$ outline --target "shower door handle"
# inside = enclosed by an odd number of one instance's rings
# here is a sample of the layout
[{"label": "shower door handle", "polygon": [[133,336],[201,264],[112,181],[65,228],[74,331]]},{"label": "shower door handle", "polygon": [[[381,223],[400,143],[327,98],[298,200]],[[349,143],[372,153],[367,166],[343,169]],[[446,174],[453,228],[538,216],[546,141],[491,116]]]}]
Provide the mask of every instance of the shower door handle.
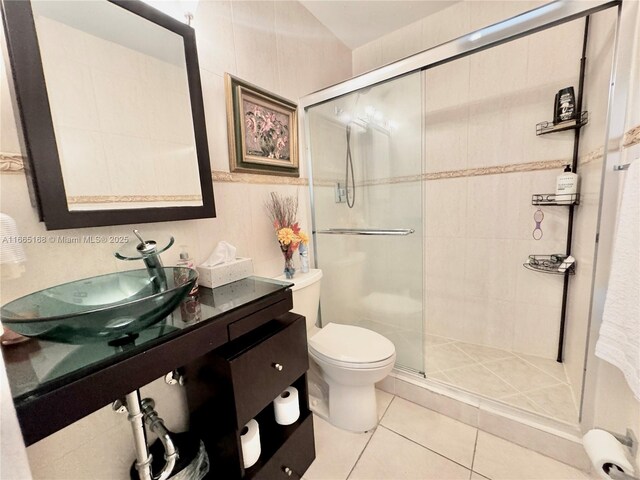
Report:
[{"label": "shower door handle", "polygon": [[321,234],[344,235],[360,235],[383,236],[405,236],[414,233],[415,229],[359,229],[337,228],[331,228],[333,229],[318,230],[314,233]]}]

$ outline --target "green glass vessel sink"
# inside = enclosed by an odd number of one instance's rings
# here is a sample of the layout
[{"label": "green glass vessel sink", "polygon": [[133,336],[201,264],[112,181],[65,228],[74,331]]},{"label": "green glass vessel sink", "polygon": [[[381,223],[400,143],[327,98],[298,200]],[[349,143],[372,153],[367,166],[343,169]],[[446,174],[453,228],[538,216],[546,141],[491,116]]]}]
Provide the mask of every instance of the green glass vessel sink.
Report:
[{"label": "green glass vessel sink", "polygon": [[157,279],[150,277],[147,269],[134,270],[109,274],[80,280],[53,287],[30,294],[8,303],[0,309],[0,319],[6,327],[25,336],[36,337],[57,342],[77,344],[116,341],[122,339],[124,343],[138,332],[168,316],[189,292],[197,278],[197,271],[184,267],[163,267],[167,284],[166,289],[159,289]]}]

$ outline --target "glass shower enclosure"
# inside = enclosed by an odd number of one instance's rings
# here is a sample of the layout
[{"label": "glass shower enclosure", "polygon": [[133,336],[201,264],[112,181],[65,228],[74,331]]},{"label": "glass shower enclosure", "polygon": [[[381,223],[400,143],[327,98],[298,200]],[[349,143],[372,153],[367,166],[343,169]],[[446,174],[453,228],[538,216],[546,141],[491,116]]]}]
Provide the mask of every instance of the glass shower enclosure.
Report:
[{"label": "glass shower enclosure", "polygon": [[[620,11],[609,2],[551,2],[307,96],[303,100],[312,205],[316,265],[324,271],[320,310],[322,326],[332,322],[364,326],[389,338],[396,345],[396,367],[423,376],[418,385],[470,395],[481,405],[531,413],[562,428],[579,422],[591,315],[591,300],[603,169],[602,145],[607,145],[607,125],[614,47]],[[579,203],[539,202],[541,192],[551,192],[566,164],[581,177]],[[548,122],[554,93],[575,85],[580,115],[569,124]],[[564,255],[575,257],[573,272],[532,269],[532,259]],[[544,217],[544,238],[532,234],[542,213]],[[558,127],[544,132],[538,127],[551,124]],[[416,378],[398,371],[400,380]]]},{"label": "glass shower enclosure", "polygon": [[422,113],[420,72],[414,72],[331,100],[311,107],[306,112],[312,163],[310,172],[314,215],[314,237],[317,266],[323,271],[320,317],[322,324],[339,323],[365,327],[382,334],[395,343],[397,356],[396,366],[420,373],[424,373],[423,330],[423,209],[422,174],[423,170]]}]

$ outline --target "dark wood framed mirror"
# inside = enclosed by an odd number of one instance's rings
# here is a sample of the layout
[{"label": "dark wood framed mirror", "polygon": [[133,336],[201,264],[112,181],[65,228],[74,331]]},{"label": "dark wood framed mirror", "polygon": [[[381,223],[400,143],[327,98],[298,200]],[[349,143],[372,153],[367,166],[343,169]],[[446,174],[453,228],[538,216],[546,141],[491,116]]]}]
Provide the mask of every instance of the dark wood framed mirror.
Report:
[{"label": "dark wood framed mirror", "polygon": [[96,0],[91,2],[34,0],[30,1],[1,0],[2,13],[15,110],[20,115],[25,165],[32,201],[48,230],[216,217],[200,75],[194,29],[138,0]]}]

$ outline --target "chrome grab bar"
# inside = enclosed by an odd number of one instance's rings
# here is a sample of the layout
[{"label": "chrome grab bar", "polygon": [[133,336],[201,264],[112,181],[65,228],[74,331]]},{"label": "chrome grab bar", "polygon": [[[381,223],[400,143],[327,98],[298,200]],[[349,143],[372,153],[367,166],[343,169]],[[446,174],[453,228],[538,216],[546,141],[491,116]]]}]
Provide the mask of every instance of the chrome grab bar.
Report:
[{"label": "chrome grab bar", "polygon": [[360,229],[338,228],[330,228],[332,229],[318,230],[314,233],[321,234],[346,235],[377,235],[400,236],[405,236],[414,233],[415,229]]}]

